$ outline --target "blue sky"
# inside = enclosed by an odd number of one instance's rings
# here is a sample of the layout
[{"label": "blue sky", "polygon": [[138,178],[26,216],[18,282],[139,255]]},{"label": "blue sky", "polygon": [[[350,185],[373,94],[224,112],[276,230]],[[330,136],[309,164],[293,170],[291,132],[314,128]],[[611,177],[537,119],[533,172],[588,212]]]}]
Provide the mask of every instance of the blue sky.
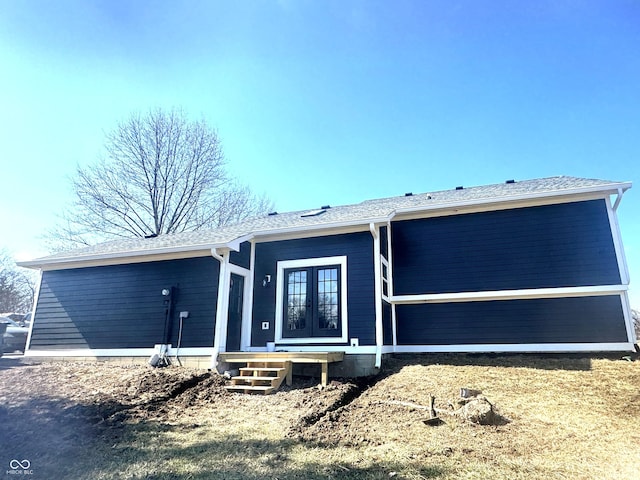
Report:
[{"label": "blue sky", "polygon": [[[0,202],[3,220],[0,244],[22,259],[45,253],[41,237],[70,199],[68,178],[77,166],[95,162],[101,151],[105,133],[133,112],[156,107],[182,107],[195,118],[203,117],[219,131],[231,170],[256,191],[272,197],[279,211],[351,203],[371,198],[554,175],[638,181],[640,170],[640,3],[636,1],[348,1],[175,1],[65,0],[0,1],[0,107],[0,161],[3,191]],[[640,308],[640,293],[634,293],[634,280],[640,273],[640,184],[626,193],[618,212],[632,280],[632,304]]]}]

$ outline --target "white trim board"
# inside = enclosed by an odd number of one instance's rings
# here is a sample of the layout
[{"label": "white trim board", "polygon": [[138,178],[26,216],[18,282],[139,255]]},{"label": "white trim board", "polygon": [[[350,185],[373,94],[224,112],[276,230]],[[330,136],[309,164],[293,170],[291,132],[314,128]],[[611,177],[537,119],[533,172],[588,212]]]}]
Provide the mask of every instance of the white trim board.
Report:
[{"label": "white trim board", "polygon": [[[148,357],[158,352],[157,348],[132,348],[110,349],[74,349],[62,350],[58,349],[52,350],[27,350],[24,355],[26,357]],[[192,356],[211,356],[213,351],[213,347],[190,347],[179,349],[179,357]],[[172,357],[176,357],[176,348],[170,347],[167,352],[167,356]]]},{"label": "white trim board", "polygon": [[142,263],[171,260],[177,260],[210,256],[210,248],[199,246],[193,250],[188,247],[174,247],[170,249],[152,250],[147,252],[141,251],[121,252],[117,253],[96,255],[83,257],[71,258],[50,259],[45,261],[33,260],[35,261],[17,262],[18,265],[27,268],[39,268],[43,271],[72,269],[116,265]]},{"label": "white trim board", "polygon": [[[348,339],[347,276],[347,256],[334,256],[332,257],[322,257],[280,261],[277,262],[276,304],[275,321],[274,329],[275,333],[274,337],[276,345],[279,343],[288,345],[293,344],[307,344],[346,343]],[[342,331],[340,337],[321,337],[299,338],[283,338],[282,334],[283,312],[284,274],[284,269],[324,266],[330,265],[341,265],[341,323]]]},{"label": "white trim board", "polygon": [[626,190],[631,188],[631,183],[618,183],[610,185],[586,187],[561,191],[539,192],[493,198],[475,199],[460,201],[453,201],[449,203],[437,203],[428,207],[423,206],[402,208],[397,209],[392,216],[393,221],[417,218],[472,213],[493,210],[500,210],[542,205],[555,204],[607,198],[611,195],[618,193],[619,188]]},{"label": "white trim board", "polygon": [[611,205],[611,201],[607,197],[606,202],[608,218],[617,261],[621,280],[621,283],[628,284],[630,280],[629,273],[620,230],[616,212]]},{"label": "white trim board", "polygon": [[36,315],[37,308],[39,300],[42,283],[43,275],[42,269],[39,272],[34,296],[33,305],[31,312],[31,319],[28,332],[27,339],[25,345],[25,349],[28,349],[30,345],[34,327]]},{"label": "white trim board", "polygon": [[[276,347],[276,351],[287,352],[343,352],[346,354],[369,354],[376,355],[376,346],[363,346],[353,347],[346,345],[339,346],[331,345],[304,346],[290,345],[280,345]],[[247,350],[249,352],[267,352],[266,347],[252,347]]]},{"label": "white trim board", "polygon": [[529,299],[544,298],[557,298],[593,296],[620,295],[628,290],[628,285],[606,285],[602,286],[572,287],[543,288],[531,289],[489,291],[475,292],[466,292],[435,294],[405,295],[395,295],[390,298],[390,303],[395,304],[443,303],[484,301]]},{"label": "white trim board", "polygon": [[392,352],[399,353],[507,353],[511,352],[530,353],[555,353],[578,352],[596,352],[619,351],[634,351],[634,343],[621,342],[619,343],[555,343],[539,344],[493,344],[443,345],[399,345],[394,348]]}]

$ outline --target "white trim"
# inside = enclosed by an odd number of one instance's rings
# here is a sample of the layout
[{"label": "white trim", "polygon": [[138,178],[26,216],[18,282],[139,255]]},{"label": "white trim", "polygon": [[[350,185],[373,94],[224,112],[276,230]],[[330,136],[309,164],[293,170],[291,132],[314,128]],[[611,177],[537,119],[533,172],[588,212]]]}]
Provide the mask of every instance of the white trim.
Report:
[{"label": "white trim", "polygon": [[392,238],[392,224],[390,221],[387,223],[388,257],[387,259],[388,263],[389,289],[388,301],[391,305],[392,316],[391,320],[392,324],[392,336],[393,340],[392,342],[393,346],[397,345],[397,333],[396,310],[396,305],[390,301],[394,294],[393,256],[392,245],[393,245]]},{"label": "white trim", "polygon": [[434,205],[431,210],[418,210],[414,211],[410,210],[398,210],[392,221],[403,221],[415,219],[433,218],[445,216],[451,216],[516,209],[579,202],[583,201],[600,200],[607,198],[606,194],[600,194],[592,193],[592,194],[569,197],[554,197],[538,199],[525,200],[521,200],[510,202],[501,202],[493,200],[482,203],[472,203],[468,205],[457,204],[453,205],[441,204],[438,206]]},{"label": "white trim", "polygon": [[34,297],[34,303],[32,309],[32,315],[27,338],[25,346],[25,354],[29,349],[36,316],[36,312],[39,299],[42,282],[43,273],[40,269],[38,280],[36,285],[36,289]]},{"label": "white trim", "polygon": [[353,225],[351,224],[342,226],[340,225],[322,225],[323,229],[309,227],[302,229],[294,230],[285,232],[285,231],[276,230],[260,232],[256,232],[255,239],[256,243],[262,243],[289,240],[292,239],[299,239],[320,237],[365,232],[369,230],[368,223],[360,223]]},{"label": "white trim", "polygon": [[433,294],[405,295],[395,295],[391,297],[391,303],[396,304],[441,303],[483,301],[527,299],[593,296],[611,295],[620,294],[628,290],[628,285],[606,285],[604,286],[570,287],[506,290],[475,292],[468,292]]},{"label": "white trim", "polygon": [[253,233],[250,233],[236,238],[227,242],[226,245],[227,247],[236,252],[240,252],[242,242],[243,243],[249,241],[254,238],[253,237]]},{"label": "white trim", "polygon": [[228,284],[227,280],[229,276],[227,272],[229,264],[229,259],[230,255],[229,251],[223,252],[219,252],[215,249],[211,249],[211,255],[219,261],[219,274],[216,313],[216,318],[214,332],[214,345],[211,362],[212,369],[217,368],[217,361],[218,353],[225,350],[226,342],[226,333],[228,306]]},{"label": "white trim", "polygon": [[[243,351],[243,338],[246,325],[251,323],[251,316],[249,298],[250,295],[253,290],[252,276],[252,272],[245,268],[229,263],[227,285],[230,285],[231,274],[235,274],[243,277],[243,297],[241,329],[240,346],[240,351]],[[224,350],[219,351],[226,351],[226,341],[228,330],[228,310],[230,290],[231,289],[227,288],[226,298],[227,310],[227,315],[225,319],[225,329]]]},{"label": "white trim", "polygon": [[621,280],[622,284],[629,284],[630,281],[628,268],[624,251],[617,215],[611,204],[610,199],[606,198],[606,203],[609,222],[611,232]]},{"label": "white trim", "polygon": [[[382,299],[390,303],[389,300],[392,292],[390,278],[391,278],[390,273],[389,263],[387,259],[385,259],[383,255],[380,255],[380,275],[381,283]],[[384,271],[383,266],[386,267],[387,273],[387,278],[384,277]],[[384,287],[385,282],[387,286],[387,294],[385,295],[383,286]]]},{"label": "white trim", "polygon": [[396,209],[394,217],[421,213],[436,212],[440,210],[446,210],[435,215],[447,215],[461,213],[469,213],[477,211],[509,209],[537,205],[564,203],[601,198],[606,198],[611,194],[617,193],[619,189],[627,190],[632,187],[630,182],[577,188],[560,191],[538,192],[514,195],[497,198],[475,199],[460,201],[453,201],[449,203],[438,203],[431,206],[421,206]]},{"label": "white trim", "polygon": [[638,340],[636,336],[635,331],[633,319],[631,312],[631,308],[628,293],[624,291],[621,295],[622,308],[625,322],[627,337],[631,342],[635,344]]},{"label": "white trim", "polygon": [[[49,350],[30,350],[25,353],[24,357],[149,357],[159,350],[156,348],[145,348],[97,349],[85,348],[87,349]],[[213,347],[191,347],[187,348],[180,348],[180,356],[211,356],[213,351]],[[167,356],[175,356],[177,349],[170,347],[167,351]]]},{"label": "white trim", "polygon": [[617,192],[617,194],[615,202],[612,208],[613,208],[614,211],[618,211],[617,210],[624,194],[625,190],[621,188],[619,188]]},{"label": "white trim", "polygon": [[159,249],[144,251],[134,251],[95,255],[89,255],[82,257],[71,257],[21,262],[17,262],[17,265],[27,268],[40,268],[44,271],[83,268],[89,267],[128,264],[202,257],[209,257],[211,248],[221,248],[223,245],[215,245],[210,247],[198,245],[194,247],[190,246]]},{"label": "white trim", "polygon": [[[212,250],[212,255],[220,261],[220,266],[219,283],[216,314],[216,321],[214,337],[214,346],[215,358],[212,358],[212,365],[217,362],[217,353],[226,351],[226,346],[228,327],[229,297],[229,286],[232,273],[244,277],[243,298],[243,313],[241,329],[241,336],[243,326],[247,321],[246,316],[249,314],[247,306],[247,294],[252,285],[249,280],[251,273],[249,269],[230,263],[230,250],[225,248],[223,252]],[[241,338],[241,349],[242,347],[242,336]]]},{"label": "white trim", "polygon": [[[334,345],[323,345],[311,346],[307,345],[303,346],[284,344],[277,346],[276,351],[291,352],[334,352],[338,351],[347,354],[376,354],[376,346],[364,346],[352,347],[349,345],[338,346]],[[250,347],[247,352],[267,352],[266,347]]]},{"label": "white trim", "polygon": [[243,322],[241,332],[241,351],[247,351],[251,344],[253,303],[254,288],[253,287],[255,283],[255,242],[253,239],[249,242],[251,247],[250,254],[250,265],[249,272],[246,278],[245,293],[246,295],[243,304]]},{"label": "white trim", "polygon": [[[281,261],[277,261],[276,298],[276,302],[275,323],[274,327],[275,333],[275,343],[287,344],[332,343],[346,343],[348,340],[348,319],[347,296],[348,285],[347,282],[347,256],[334,256]],[[342,331],[340,337],[282,338],[283,308],[284,278],[284,270],[291,268],[299,268],[323,266],[330,265],[341,265],[341,319]]]},{"label": "white trim", "polygon": [[373,238],[374,283],[375,299],[375,326],[376,354],[375,367],[380,369],[381,363],[382,349],[384,342],[383,330],[382,293],[382,284],[381,261],[382,257],[380,247],[380,239],[379,226],[372,223],[370,225],[370,231]]},{"label": "white trim", "polygon": [[394,351],[397,353],[505,353],[509,352],[534,353],[548,353],[553,352],[557,353],[568,352],[596,352],[619,351],[634,351],[634,343],[619,342],[621,343],[557,343],[535,344],[492,344],[480,345],[476,344],[464,345],[400,345],[395,347]]}]

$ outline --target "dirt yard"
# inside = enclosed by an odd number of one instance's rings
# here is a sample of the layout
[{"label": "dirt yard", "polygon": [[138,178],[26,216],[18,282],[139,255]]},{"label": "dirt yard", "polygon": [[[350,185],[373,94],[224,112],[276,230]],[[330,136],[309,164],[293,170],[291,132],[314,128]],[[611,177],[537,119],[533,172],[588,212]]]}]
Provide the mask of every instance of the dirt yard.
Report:
[{"label": "dirt yard", "polygon": [[[180,368],[153,369],[147,366],[116,366],[102,363],[25,365],[18,361],[0,359],[0,478],[67,479],[318,479],[323,478],[420,479],[431,478],[454,479],[640,479],[640,361],[576,357],[429,355],[396,358],[388,362],[381,376],[360,382],[336,381],[322,390],[314,379],[295,378],[294,385],[267,397],[226,393],[223,378],[210,372]],[[461,415],[460,388],[479,389],[495,409],[490,425],[481,425]],[[428,425],[430,396],[434,396],[439,425]]]}]

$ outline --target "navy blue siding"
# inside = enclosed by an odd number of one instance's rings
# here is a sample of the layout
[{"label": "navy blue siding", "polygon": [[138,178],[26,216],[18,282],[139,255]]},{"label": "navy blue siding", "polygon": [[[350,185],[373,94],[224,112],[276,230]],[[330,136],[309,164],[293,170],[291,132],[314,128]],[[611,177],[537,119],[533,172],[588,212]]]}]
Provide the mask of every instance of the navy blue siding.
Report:
[{"label": "navy blue siding", "polygon": [[[373,239],[369,232],[358,233],[263,243],[256,244],[255,273],[252,338],[252,346],[263,346],[274,338],[275,307],[276,301],[277,261],[336,256],[347,256],[347,290],[349,338],[359,338],[360,345],[375,345],[375,311],[373,255]],[[265,287],[261,286],[265,275],[271,275],[271,283]],[[269,330],[262,330],[260,324],[265,321],[269,322]]]},{"label": "navy blue siding", "polygon": [[399,345],[497,344],[590,343],[628,342],[620,296],[604,296],[494,301],[481,302],[402,305],[396,307],[397,336]]},{"label": "navy blue siding", "polygon": [[108,348],[148,348],[163,342],[165,320],[162,289],[172,286],[177,287],[174,299],[170,344],[177,346],[179,311],[189,311],[189,318],[184,321],[181,347],[213,347],[213,334],[215,321],[219,262],[212,258],[196,258],[190,259],[54,271],[45,271],[43,275],[34,324],[31,345],[31,349]]},{"label": "navy blue siding", "polygon": [[250,268],[251,244],[248,242],[243,242],[240,246],[240,252],[231,251],[229,259],[230,263],[248,269]]},{"label": "navy blue siding", "polygon": [[589,201],[396,222],[392,223],[394,291],[395,295],[574,286],[620,284],[620,277],[606,207],[604,200]]},{"label": "navy blue siding", "polygon": [[393,345],[392,315],[392,308],[391,304],[383,300],[382,305],[382,310],[383,318],[382,316],[383,334],[383,345]]}]

